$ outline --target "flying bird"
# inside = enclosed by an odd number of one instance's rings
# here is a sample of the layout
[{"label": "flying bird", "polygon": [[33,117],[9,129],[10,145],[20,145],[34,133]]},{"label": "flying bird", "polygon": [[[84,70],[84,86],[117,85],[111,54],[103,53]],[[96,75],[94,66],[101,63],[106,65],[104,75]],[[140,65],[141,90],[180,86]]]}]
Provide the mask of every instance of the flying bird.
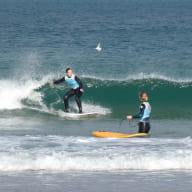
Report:
[{"label": "flying bird", "polygon": [[101,44],[100,41],[95,49],[99,52],[102,50]]}]

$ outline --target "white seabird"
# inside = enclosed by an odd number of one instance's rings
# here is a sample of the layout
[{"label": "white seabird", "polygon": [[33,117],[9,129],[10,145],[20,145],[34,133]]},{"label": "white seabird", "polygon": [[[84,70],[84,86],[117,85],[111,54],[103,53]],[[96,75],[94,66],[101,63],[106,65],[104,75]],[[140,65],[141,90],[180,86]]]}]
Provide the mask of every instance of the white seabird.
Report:
[{"label": "white seabird", "polygon": [[99,52],[102,50],[101,44],[100,41],[95,49]]}]

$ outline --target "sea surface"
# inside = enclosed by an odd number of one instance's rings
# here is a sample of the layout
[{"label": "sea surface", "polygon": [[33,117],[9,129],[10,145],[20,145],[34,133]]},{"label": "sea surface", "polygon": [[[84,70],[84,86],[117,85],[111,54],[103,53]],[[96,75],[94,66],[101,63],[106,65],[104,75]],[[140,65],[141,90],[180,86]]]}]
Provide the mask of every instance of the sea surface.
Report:
[{"label": "sea surface", "polygon": [[[186,0],[29,0],[0,0],[0,192],[26,191],[49,192],[72,191],[134,192],[142,191],[171,192],[190,192],[192,183],[192,66],[192,0]],[[69,88],[63,83],[50,88],[49,83],[63,77],[67,67],[71,67],[75,74],[83,81],[85,91],[82,98],[84,112],[98,112],[98,116],[91,118],[70,118],[63,113],[63,96]],[[137,114],[139,108],[138,91],[148,91],[150,102],[152,107],[150,136],[145,138],[116,139],[112,138],[95,138],[91,132],[100,130],[127,133],[137,133],[137,120],[128,121],[124,118],[129,114]],[[72,112],[78,111],[73,97],[70,101],[70,108]],[[103,50],[98,52],[95,48],[100,42]]]}]

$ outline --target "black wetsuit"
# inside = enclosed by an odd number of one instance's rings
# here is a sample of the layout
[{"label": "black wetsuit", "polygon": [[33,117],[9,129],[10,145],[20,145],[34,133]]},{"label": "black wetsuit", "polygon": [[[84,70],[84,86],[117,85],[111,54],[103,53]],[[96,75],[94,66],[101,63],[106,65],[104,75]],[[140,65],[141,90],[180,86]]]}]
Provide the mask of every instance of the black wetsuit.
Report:
[{"label": "black wetsuit", "polygon": [[[81,97],[83,93],[79,90],[83,88],[83,85],[80,79],[76,76],[74,76],[74,79],[78,85],[78,87],[72,88],[65,94],[63,99],[64,99],[65,110],[63,111],[68,112],[69,112],[69,101],[68,103],[69,98],[75,95],[75,99],[78,107],[79,109],[79,113],[82,113],[82,106],[80,98]],[[54,84],[58,84],[65,81],[67,79],[65,79],[66,77],[64,77],[54,82]],[[67,77],[69,80],[70,78]]]},{"label": "black wetsuit", "polygon": [[[150,117],[144,117],[144,112],[145,114],[146,107],[145,103],[141,103],[140,108],[140,110],[138,114],[133,116],[133,118],[140,118],[140,121],[138,123],[138,128],[139,128],[138,132],[141,133],[149,133],[151,127],[150,124]],[[150,108],[150,105],[149,106]]]}]

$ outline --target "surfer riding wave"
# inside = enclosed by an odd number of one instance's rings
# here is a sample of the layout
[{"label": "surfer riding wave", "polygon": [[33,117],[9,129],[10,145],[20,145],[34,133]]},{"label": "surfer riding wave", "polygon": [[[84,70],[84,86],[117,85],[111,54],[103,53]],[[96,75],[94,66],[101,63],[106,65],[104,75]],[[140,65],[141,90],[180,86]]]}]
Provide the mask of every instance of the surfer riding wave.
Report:
[{"label": "surfer riding wave", "polygon": [[75,98],[79,111],[79,113],[82,113],[82,106],[81,99],[80,99],[84,91],[83,89],[83,85],[81,81],[77,76],[73,74],[73,72],[71,68],[67,68],[66,71],[66,76],[60,79],[50,83],[50,86],[64,82],[71,88],[64,96],[64,105],[65,107],[64,112],[69,112],[69,103],[68,101],[70,97],[75,96]]}]

